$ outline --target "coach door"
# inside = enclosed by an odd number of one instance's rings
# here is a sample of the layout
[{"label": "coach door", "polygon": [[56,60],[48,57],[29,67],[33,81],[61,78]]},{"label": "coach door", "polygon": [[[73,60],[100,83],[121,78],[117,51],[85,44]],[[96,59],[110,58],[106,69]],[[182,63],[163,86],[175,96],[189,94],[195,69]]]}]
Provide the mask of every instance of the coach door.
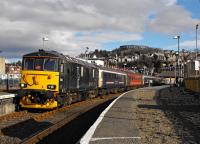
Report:
[{"label": "coach door", "polygon": [[76,73],[77,79],[77,89],[81,88],[80,87],[80,68],[81,67],[77,66],[77,75]]}]

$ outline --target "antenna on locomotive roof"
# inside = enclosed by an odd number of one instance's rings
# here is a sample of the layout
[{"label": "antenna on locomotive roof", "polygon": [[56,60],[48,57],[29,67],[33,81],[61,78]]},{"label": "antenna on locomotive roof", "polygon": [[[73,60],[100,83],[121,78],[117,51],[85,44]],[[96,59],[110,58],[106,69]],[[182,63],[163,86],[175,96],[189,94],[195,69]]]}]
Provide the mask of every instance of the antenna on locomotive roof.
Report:
[{"label": "antenna on locomotive roof", "polygon": [[44,42],[49,40],[48,37],[44,37],[42,38],[43,44],[43,50],[44,48]]}]

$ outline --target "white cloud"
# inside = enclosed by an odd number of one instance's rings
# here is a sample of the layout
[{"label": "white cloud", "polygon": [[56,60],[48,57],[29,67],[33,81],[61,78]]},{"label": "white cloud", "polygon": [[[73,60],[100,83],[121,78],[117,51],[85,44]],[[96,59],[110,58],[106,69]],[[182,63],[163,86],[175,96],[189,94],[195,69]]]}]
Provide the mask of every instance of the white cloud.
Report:
[{"label": "white cloud", "polygon": [[57,45],[58,49],[63,50],[61,51],[65,54],[73,54],[71,55],[77,54],[81,52],[84,52],[84,48],[89,46],[90,50],[100,49],[104,48],[101,46],[105,43],[110,42],[124,42],[136,40],[141,40],[142,38],[142,36],[137,34],[128,33],[116,32],[92,32],[84,32],[78,33],[78,35],[77,37],[77,33],[71,32],[63,32],[55,31],[51,33],[49,37],[48,46],[51,45]]},{"label": "white cloud", "polygon": [[[101,48],[103,44],[116,41],[124,42],[129,41],[140,40],[143,38],[142,34],[146,31],[154,31],[165,34],[181,32],[187,32],[198,20],[192,18],[190,12],[186,11],[183,7],[176,5],[176,0],[111,0],[107,1],[103,0],[30,0],[26,1],[22,0],[8,0],[4,1],[0,1],[0,48],[3,52],[2,54],[8,57],[20,57],[22,54],[42,48],[42,36],[47,35],[49,36],[49,41],[44,43],[46,48],[55,50],[73,55],[79,54],[85,46],[91,47],[91,49],[97,48]],[[83,36],[77,36],[77,33],[81,33]],[[150,18],[153,13],[154,17]]]},{"label": "white cloud", "polygon": [[[187,41],[180,42],[180,50],[183,49],[187,50],[192,51],[196,49],[196,40],[185,40]],[[171,45],[165,48],[170,49],[177,50],[178,45],[176,43],[175,45]],[[198,40],[197,42],[198,46],[197,44],[199,50],[200,48],[200,40]]]},{"label": "white cloud", "polygon": [[166,1],[166,5],[169,6],[175,5],[177,1],[178,0],[168,0],[170,1]]},{"label": "white cloud", "polygon": [[111,42],[115,41],[118,42],[128,41],[135,40],[141,40],[142,38],[142,36],[138,34],[127,33],[117,32],[98,32],[96,33],[87,33],[82,36],[79,38],[78,39],[78,40],[83,41],[88,41],[96,43],[100,43]]},{"label": "white cloud", "polygon": [[150,21],[150,25],[149,26],[151,30],[163,33],[170,34],[174,34],[178,33],[189,32],[194,26],[196,24],[199,22],[200,22],[200,20],[196,19],[194,19],[190,16],[192,15],[182,7],[180,6],[172,5],[174,6],[166,7],[161,11],[158,14],[157,12],[156,18]]}]

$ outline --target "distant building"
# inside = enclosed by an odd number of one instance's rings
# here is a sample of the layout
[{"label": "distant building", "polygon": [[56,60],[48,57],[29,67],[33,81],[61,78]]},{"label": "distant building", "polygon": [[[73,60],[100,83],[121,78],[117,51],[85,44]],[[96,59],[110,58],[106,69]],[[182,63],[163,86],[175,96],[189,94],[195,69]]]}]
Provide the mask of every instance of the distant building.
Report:
[{"label": "distant building", "polygon": [[[184,71],[184,76],[187,77],[192,77],[196,75],[195,66],[195,62],[193,61],[189,61],[185,64]],[[197,74],[199,74],[199,71],[197,71]]]},{"label": "distant building", "polygon": [[21,66],[20,66],[6,65],[6,73],[9,74],[20,74],[21,72]]},{"label": "distant building", "polygon": [[105,66],[105,61],[104,63],[105,59],[104,57],[100,58],[97,58],[95,54],[93,57],[94,58],[81,59],[83,58],[77,58],[83,61],[85,61],[89,63],[101,66]]},{"label": "distant building", "polygon": [[[154,55],[156,55],[158,60],[165,61],[166,59],[164,53],[157,52],[159,53],[154,53]],[[150,56],[152,57],[151,54]]]},{"label": "distant building", "polygon": [[94,65],[104,66],[104,59],[94,58],[90,58],[86,61],[89,63],[96,64]]},{"label": "distant building", "polygon": [[5,74],[5,58],[1,57],[0,58],[0,74]]}]

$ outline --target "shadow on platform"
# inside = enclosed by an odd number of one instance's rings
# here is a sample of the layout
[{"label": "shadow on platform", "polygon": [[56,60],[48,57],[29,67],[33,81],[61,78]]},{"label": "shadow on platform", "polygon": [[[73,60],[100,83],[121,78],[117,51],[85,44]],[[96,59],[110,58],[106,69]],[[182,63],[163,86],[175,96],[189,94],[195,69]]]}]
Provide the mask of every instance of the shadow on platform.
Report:
[{"label": "shadow on platform", "polygon": [[31,119],[24,121],[8,127],[2,129],[1,132],[5,135],[11,137],[16,137],[22,140],[23,139],[28,138],[26,137],[30,136],[35,133],[52,125],[52,123],[46,122],[40,122],[34,120],[34,119]]}]

